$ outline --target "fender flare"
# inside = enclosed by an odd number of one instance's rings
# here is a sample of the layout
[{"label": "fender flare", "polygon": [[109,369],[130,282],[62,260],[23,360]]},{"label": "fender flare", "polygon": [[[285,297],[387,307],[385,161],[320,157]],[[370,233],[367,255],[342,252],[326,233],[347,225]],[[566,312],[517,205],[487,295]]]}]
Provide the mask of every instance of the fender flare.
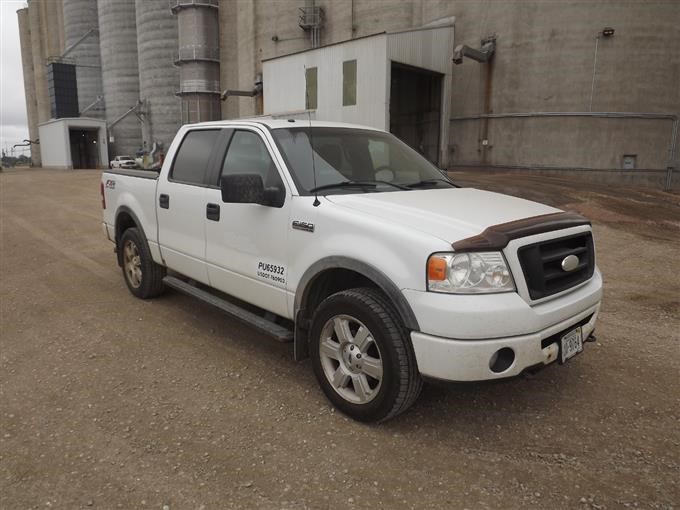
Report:
[{"label": "fender flare", "polygon": [[295,326],[294,345],[295,359],[300,360],[307,357],[307,337],[301,330],[301,318],[298,314],[303,310],[302,305],[306,301],[310,289],[316,278],[326,271],[333,269],[346,269],[357,273],[374,282],[385,294],[394,306],[405,327],[411,330],[419,331],[420,329],[415,315],[404,295],[396,284],[380,270],[369,264],[348,257],[338,256],[330,256],[319,260],[310,266],[303,275],[298,284],[295,296],[294,308]]},{"label": "fender flare", "polygon": [[122,266],[122,254],[118,247],[118,241],[123,232],[119,230],[119,224],[118,220],[121,213],[125,213],[130,216],[135,224],[135,228],[139,230],[145,243],[148,245],[148,240],[140,221],[137,216],[128,206],[122,205],[116,210],[114,227],[115,237],[116,255],[119,266]]}]

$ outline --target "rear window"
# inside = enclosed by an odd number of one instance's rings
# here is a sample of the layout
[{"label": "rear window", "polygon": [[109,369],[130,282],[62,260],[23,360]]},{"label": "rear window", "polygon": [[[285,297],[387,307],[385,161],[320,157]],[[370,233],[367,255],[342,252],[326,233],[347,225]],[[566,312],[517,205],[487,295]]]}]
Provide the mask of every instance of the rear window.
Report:
[{"label": "rear window", "polygon": [[205,176],[211,153],[219,135],[220,130],[196,130],[188,132],[184,139],[175,158],[171,175],[171,180],[192,184],[203,184],[205,181]]}]

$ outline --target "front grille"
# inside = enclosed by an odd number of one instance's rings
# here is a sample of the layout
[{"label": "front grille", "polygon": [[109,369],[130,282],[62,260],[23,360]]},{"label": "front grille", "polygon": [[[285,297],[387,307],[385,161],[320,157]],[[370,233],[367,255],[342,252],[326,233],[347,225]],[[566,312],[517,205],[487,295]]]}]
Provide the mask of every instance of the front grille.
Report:
[{"label": "front grille", "polygon": [[[592,234],[587,232],[566,237],[541,242],[521,247],[518,251],[518,256],[528,288],[531,299],[535,300],[561,292],[588,280],[592,277],[595,266],[595,260]],[[579,262],[575,269],[571,271],[562,270],[562,261],[569,255],[578,256]]]}]

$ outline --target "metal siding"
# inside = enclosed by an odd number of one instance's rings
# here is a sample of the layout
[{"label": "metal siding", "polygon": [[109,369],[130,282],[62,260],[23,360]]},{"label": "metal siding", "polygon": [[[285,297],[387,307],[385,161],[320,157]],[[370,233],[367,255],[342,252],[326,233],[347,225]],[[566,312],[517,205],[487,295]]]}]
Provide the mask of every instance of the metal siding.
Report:
[{"label": "metal siding", "polygon": [[[304,110],[305,104],[305,67],[318,67],[318,107],[315,113],[316,120],[340,121],[366,125],[386,130],[385,118],[386,100],[386,36],[381,34],[377,36],[330,46],[269,61],[263,62],[264,96],[264,110],[265,114]],[[342,106],[342,77],[343,61],[357,59],[357,105]]]},{"label": "metal siding", "polygon": [[41,141],[40,148],[44,167],[67,168],[72,168],[72,162],[69,130],[72,128],[77,129],[91,129],[96,128],[98,132],[98,145],[100,162],[104,167],[108,166],[109,159],[106,136],[106,122],[99,119],[80,117],[78,118],[67,118],[49,121],[38,126],[39,134]]},{"label": "metal siding", "polygon": [[453,42],[453,30],[451,26],[444,27],[388,34],[387,49],[388,59],[445,74],[451,74]]},{"label": "metal siding", "polygon": [[[452,77],[452,63],[454,39],[454,26],[444,26],[436,28],[410,31],[388,34],[387,47],[388,61],[388,77],[390,62],[393,61],[427,69],[444,74],[442,86],[442,96],[440,130],[439,157],[440,166],[444,167],[448,166],[448,153],[450,105]],[[387,108],[387,124],[389,127],[389,108]]]}]

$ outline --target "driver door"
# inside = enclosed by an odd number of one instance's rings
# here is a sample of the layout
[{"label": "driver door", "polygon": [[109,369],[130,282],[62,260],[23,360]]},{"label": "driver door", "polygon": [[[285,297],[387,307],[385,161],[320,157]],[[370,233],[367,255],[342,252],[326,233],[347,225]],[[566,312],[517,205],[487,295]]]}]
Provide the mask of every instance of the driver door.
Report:
[{"label": "driver door", "polygon": [[[258,129],[245,127],[226,131],[225,135],[228,139],[226,149],[219,165],[219,175],[214,176],[206,192],[206,209],[212,211],[205,219],[206,243],[206,261],[210,285],[219,290],[284,317],[288,316],[286,283],[287,275],[286,244],[289,233],[290,217],[290,193],[271,154],[269,142]],[[227,174],[257,174],[261,176],[265,187],[279,187],[287,192],[282,208],[250,203],[223,203],[219,186],[220,176]]]}]

